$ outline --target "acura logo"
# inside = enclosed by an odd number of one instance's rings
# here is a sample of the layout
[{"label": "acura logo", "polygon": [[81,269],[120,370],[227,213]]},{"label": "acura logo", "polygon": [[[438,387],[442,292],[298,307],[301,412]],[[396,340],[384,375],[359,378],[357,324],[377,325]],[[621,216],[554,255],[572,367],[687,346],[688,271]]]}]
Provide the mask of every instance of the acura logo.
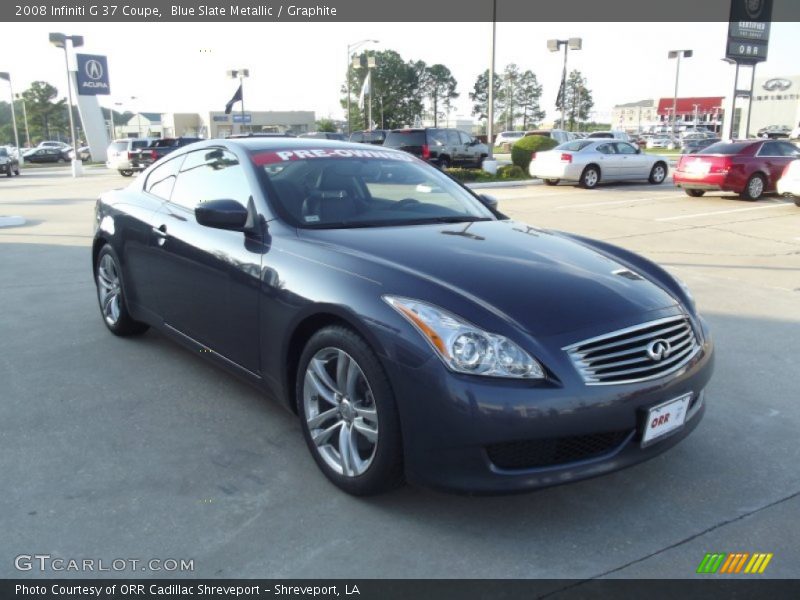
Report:
[{"label": "acura logo", "polygon": [[97,80],[103,77],[103,68],[101,63],[97,60],[91,59],[86,62],[84,69],[87,76],[91,79]]},{"label": "acura logo", "polygon": [[763,89],[770,91],[785,91],[791,87],[792,83],[791,81],[786,79],[780,78],[774,78],[766,81],[763,85]]},{"label": "acura logo", "polygon": [[646,351],[648,355],[653,361],[658,362],[666,358],[671,354],[672,350],[670,343],[664,339],[657,339],[649,344]]}]

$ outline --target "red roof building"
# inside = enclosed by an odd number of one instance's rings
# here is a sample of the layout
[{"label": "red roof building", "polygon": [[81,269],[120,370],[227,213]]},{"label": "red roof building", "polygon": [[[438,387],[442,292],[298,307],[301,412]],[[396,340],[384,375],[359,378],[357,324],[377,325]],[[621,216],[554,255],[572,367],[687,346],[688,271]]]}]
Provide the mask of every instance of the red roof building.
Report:
[{"label": "red roof building", "polygon": [[[713,115],[722,111],[723,97],[690,97],[682,98],[678,97],[676,105],[676,111],[678,116],[689,116],[694,117],[696,108],[698,115]],[[657,114],[661,116],[668,116],[672,119],[673,98],[661,98],[658,105]]]}]

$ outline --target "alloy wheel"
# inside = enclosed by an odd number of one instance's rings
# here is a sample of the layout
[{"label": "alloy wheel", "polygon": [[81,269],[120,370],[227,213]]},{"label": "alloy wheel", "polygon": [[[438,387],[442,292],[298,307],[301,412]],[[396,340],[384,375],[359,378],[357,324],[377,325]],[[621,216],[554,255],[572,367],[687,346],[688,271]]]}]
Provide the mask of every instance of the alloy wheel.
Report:
[{"label": "alloy wheel", "polygon": [[748,193],[751,198],[755,199],[759,198],[762,194],[764,189],[764,183],[761,178],[756,176],[757,177],[752,177],[748,184]]},{"label": "alloy wheel", "polygon": [[116,265],[110,254],[104,254],[101,259],[97,271],[98,294],[102,311],[103,317],[109,325],[114,326],[118,321],[120,316],[121,285]]},{"label": "alloy wheel", "polygon": [[337,348],[328,347],[320,350],[312,357],[306,369],[303,387],[304,416],[316,452],[333,471],[346,477],[356,477],[366,472],[375,457],[378,441],[378,415],[372,391],[362,369],[350,355]]}]

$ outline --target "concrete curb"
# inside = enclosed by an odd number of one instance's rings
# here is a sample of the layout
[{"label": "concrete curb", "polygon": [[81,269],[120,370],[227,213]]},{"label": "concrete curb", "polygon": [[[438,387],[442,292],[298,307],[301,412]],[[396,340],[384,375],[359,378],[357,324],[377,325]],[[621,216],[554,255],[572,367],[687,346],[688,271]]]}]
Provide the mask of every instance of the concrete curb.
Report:
[{"label": "concrete curb", "polygon": [[25,218],[18,216],[0,216],[0,228],[5,227],[11,227],[24,225],[26,222]]},{"label": "concrete curb", "polygon": [[465,183],[465,186],[471,189],[487,189],[496,188],[519,187],[524,187],[543,184],[542,180],[536,179],[534,180],[521,180],[502,182],[504,181],[488,182],[477,182]]}]

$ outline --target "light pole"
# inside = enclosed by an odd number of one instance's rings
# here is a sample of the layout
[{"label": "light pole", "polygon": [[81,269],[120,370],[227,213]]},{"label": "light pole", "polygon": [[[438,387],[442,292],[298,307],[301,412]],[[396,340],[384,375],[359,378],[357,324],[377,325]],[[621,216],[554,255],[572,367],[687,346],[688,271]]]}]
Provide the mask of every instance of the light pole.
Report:
[{"label": "light pole", "polygon": [[675,84],[672,109],[673,113],[672,132],[673,138],[675,135],[675,131],[677,116],[676,108],[677,106],[678,86],[680,67],[680,60],[682,56],[686,58],[692,57],[693,53],[693,50],[672,50],[668,52],[668,59],[677,59]]},{"label": "light pole", "polygon": [[[22,164],[24,160],[22,156],[22,152],[20,151],[18,131],[17,126],[14,107],[14,97],[10,73],[6,72],[0,72],[0,78],[9,82],[9,91],[11,98],[11,112],[15,142],[19,163]],[[9,175],[11,172],[9,169]]]},{"label": "light pole", "polygon": [[23,110],[24,126],[25,124],[26,141],[27,147],[30,148],[31,146],[29,131],[25,99],[20,93],[15,94],[16,98],[20,100],[22,104]]},{"label": "light pole", "polygon": [[66,35],[62,33],[49,33],[49,42],[56,47],[64,50],[66,72],[67,74],[67,85],[69,106],[68,113],[70,126],[71,142],[74,152],[74,157],[71,161],[72,172],[72,176],[77,178],[81,173],[81,162],[78,156],[77,145],[73,113],[72,85],[69,64],[67,41],[71,41],[73,49],[83,45],[83,36],[75,35]]},{"label": "light pole", "polygon": [[241,92],[240,107],[241,120],[240,131],[244,131],[245,121],[245,113],[243,85],[243,79],[249,77],[249,69],[244,68],[240,69],[232,70],[227,71],[227,75],[233,79],[239,78]]},{"label": "light pole", "polygon": [[566,93],[567,73],[567,57],[568,49],[575,50],[582,50],[582,38],[570,38],[566,40],[552,39],[547,41],[547,48],[552,52],[558,52],[563,44],[564,48],[564,61],[562,77],[560,89],[561,91],[561,129],[566,129],[565,124]]},{"label": "light pole", "polygon": [[372,124],[373,122],[372,117],[373,99],[374,81],[371,77],[371,71],[376,65],[375,57],[367,56],[367,69],[369,81],[370,82],[369,89],[368,121],[368,125],[367,129],[372,131]]},{"label": "light pole", "polygon": [[490,162],[493,175],[496,171],[496,163],[493,156],[494,138],[493,132],[494,126],[494,74],[495,68],[497,5],[497,0],[493,0],[492,28],[490,66],[489,70],[488,87],[488,112],[487,135],[487,145],[488,151],[486,160]]},{"label": "light pole", "polygon": [[698,125],[698,110],[699,104],[694,103],[693,105],[694,111],[694,128],[696,129]]},{"label": "light pole", "polygon": [[363,45],[369,43],[379,43],[379,40],[370,39],[366,39],[347,45],[347,127],[347,134],[349,139],[351,132],[351,87],[350,83],[351,79],[352,59],[352,52],[354,51]]}]

